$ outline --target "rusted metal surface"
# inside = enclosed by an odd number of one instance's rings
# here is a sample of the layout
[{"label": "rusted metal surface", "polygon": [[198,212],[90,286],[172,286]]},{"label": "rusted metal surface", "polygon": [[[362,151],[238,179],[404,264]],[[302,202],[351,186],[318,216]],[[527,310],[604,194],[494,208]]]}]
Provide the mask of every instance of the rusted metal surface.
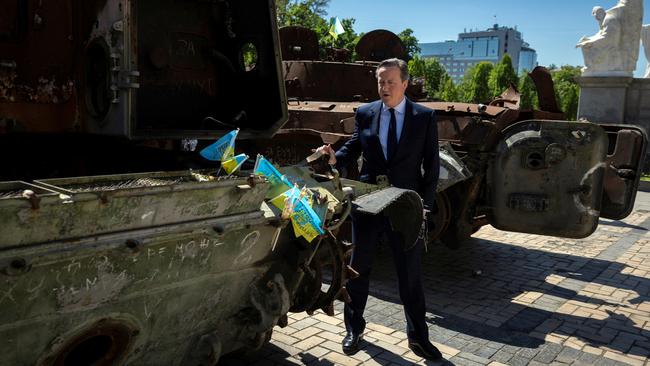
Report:
[{"label": "rusted metal surface", "polygon": [[377,87],[374,65],[363,63],[348,63],[312,61],[284,61],[284,75],[288,97],[303,100],[333,101],[346,102],[358,101],[367,102],[377,98]]},{"label": "rusted metal surface", "polygon": [[15,131],[62,131],[72,129],[76,123],[76,91],[78,84],[75,67],[76,56],[75,51],[80,44],[76,31],[75,16],[80,11],[73,6],[73,1],[49,2],[31,1],[5,1],[0,19],[0,133]]},{"label": "rusted metal surface", "polygon": [[[306,310],[322,309],[329,313],[351,271],[342,264],[347,247],[335,238],[338,223],[346,217],[347,200],[335,176],[313,178],[307,166],[292,174],[317,197],[314,205],[330,234],[310,244],[296,237],[291,226],[265,201],[269,184],[264,179],[246,174],[218,178],[217,167],[197,159],[196,153],[181,151],[180,138],[211,138],[240,126],[239,139],[273,135],[287,117],[273,4],[265,0],[193,2],[111,1],[45,3],[33,1],[12,2],[0,16],[0,144],[3,155],[16,157],[4,160],[0,175],[11,182],[0,183],[0,305],[4,309],[0,317],[0,365],[117,364],[215,364],[222,355],[239,349],[258,348],[269,340],[274,325],[286,326],[286,314],[298,298],[300,288],[318,288]],[[328,292],[321,293],[322,278],[303,276],[300,271],[311,266],[338,279]],[[147,138],[140,142],[123,138]]]},{"label": "rusted metal surface", "polygon": [[305,27],[299,26],[287,26],[280,28],[279,32],[282,56],[282,59],[286,61],[291,60],[317,60],[320,58],[319,51],[318,37],[315,31]]},{"label": "rusted metal surface", "polygon": [[563,113],[558,106],[555,94],[553,81],[550,73],[546,68],[538,66],[533,71],[528,74],[532,79],[536,87],[539,104],[539,108],[543,111],[554,113]]},{"label": "rusted metal surface", "polygon": [[374,61],[378,62],[390,58],[397,57],[395,58],[406,59],[407,54],[405,47],[398,36],[388,30],[378,29],[364,34],[356,45],[355,49],[359,59],[369,61]]},{"label": "rusted metal surface", "polygon": [[603,129],[594,124],[582,123],[543,121],[524,121],[511,126],[495,150],[496,156],[490,163],[488,184],[493,208],[491,212],[490,223],[498,229],[520,231],[525,228],[526,232],[548,235],[579,238],[587,236],[593,232],[598,224],[607,147],[607,138]]},{"label": "rusted metal surface", "polygon": [[[430,240],[440,238],[450,246],[456,246],[470,236],[478,227],[493,222],[509,230],[571,236],[584,236],[593,229],[588,225],[582,226],[581,231],[540,225],[521,224],[516,221],[511,225],[504,224],[507,208],[496,205],[496,198],[487,186],[488,169],[494,162],[497,146],[503,143],[503,133],[518,122],[526,120],[554,120],[559,122],[565,118],[557,106],[552,79],[549,72],[542,68],[536,68],[530,75],[537,87],[541,110],[520,110],[520,95],[513,85],[487,105],[451,102],[418,102],[436,111],[439,141],[452,143],[450,150],[441,149],[442,173],[438,190],[438,206],[432,219],[435,228],[430,232]],[[315,143],[335,143],[335,148],[354,132],[354,111],[365,100],[359,97],[370,94],[374,97],[376,88],[371,77],[359,79],[362,75],[369,76],[374,65],[369,64],[363,74],[340,77],[346,84],[339,86],[334,83],[345,64],[325,63],[320,62],[317,67],[311,63],[298,72],[292,73],[291,66],[285,70],[288,95],[297,99],[289,105],[290,120],[282,131],[284,135],[299,134],[311,136],[305,140],[312,144],[318,135],[322,138]],[[603,200],[613,205],[631,202],[631,186],[638,178],[639,170],[614,169],[610,162],[606,179],[612,188],[604,188]],[[361,59],[377,61],[390,57],[398,56],[399,50],[393,46],[400,41],[385,31],[370,32],[357,48],[357,52]],[[580,163],[591,162],[598,153],[597,149],[578,157]],[[637,175],[636,180],[624,181],[623,175]],[[303,154],[307,154],[313,146],[303,146]],[[359,72],[360,68],[347,68],[348,72]],[[448,171],[453,172],[454,177],[444,176]],[[646,140],[640,139],[632,146],[636,146]],[[599,202],[590,202],[593,207],[599,206]],[[624,140],[629,136],[623,133],[620,138]],[[347,167],[354,173],[359,168]],[[602,184],[593,188],[602,191]],[[335,93],[330,87],[345,93]],[[556,126],[551,121],[544,126]],[[622,210],[620,217],[629,213]],[[566,178],[561,184],[570,184]],[[638,151],[630,153],[636,158]],[[412,92],[409,98],[416,100]],[[296,151],[301,148],[294,144]],[[626,155],[619,151],[618,156]]]},{"label": "rusted metal surface", "polygon": [[80,3],[69,1],[54,3],[32,0],[16,2],[3,13],[0,35],[0,132],[88,132],[96,134],[124,136],[130,138],[217,137],[234,126],[242,128],[239,138],[269,137],[287,120],[285,103],[277,103],[284,95],[274,12],[267,0],[197,2],[190,6],[173,1],[117,1],[97,0]]},{"label": "rusted metal surface", "polygon": [[631,212],[636,195],[639,179],[642,172],[643,159],[641,153],[646,150],[647,138],[646,132],[638,127],[626,125],[603,125],[610,141],[606,164],[603,198],[601,216],[616,220],[626,217]]},{"label": "rusted metal surface", "polygon": [[510,109],[514,109],[516,110],[520,108],[520,102],[521,96],[514,85],[511,84],[507,90],[490,102],[490,105],[493,105],[502,107],[506,107]]}]

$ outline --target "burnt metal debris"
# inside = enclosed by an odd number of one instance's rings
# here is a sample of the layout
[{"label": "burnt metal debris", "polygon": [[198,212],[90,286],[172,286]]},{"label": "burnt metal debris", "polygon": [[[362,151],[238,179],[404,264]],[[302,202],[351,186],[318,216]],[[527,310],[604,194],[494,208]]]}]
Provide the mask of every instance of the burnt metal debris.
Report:
[{"label": "burnt metal debris", "polygon": [[[415,193],[390,187],[384,179],[374,186],[354,181],[356,164],[338,173],[319,160],[307,165],[303,159],[324,142],[340,146],[354,131],[354,111],[360,104],[376,98],[375,68],[379,59],[405,56],[397,36],[385,30],[367,33],[356,49],[362,60],[350,63],[350,50],[320,50],[313,31],[297,28],[280,30],[281,48],[272,4],[265,0],[163,1],[106,0],[45,2],[31,0],[4,2],[0,22],[0,153],[3,157],[0,176],[0,365],[67,365],[88,364],[215,365],[224,353],[258,348],[268,341],[275,326],[286,326],[288,311],[333,313],[332,301],[348,299],[344,281],[358,274],[345,263],[350,251],[344,224],[353,210],[387,215],[395,227],[401,228],[406,245],[422,232],[422,206]],[[607,126],[565,121],[556,106],[549,72],[539,68],[532,73],[538,87],[541,110],[521,111],[513,88],[488,105],[423,101],[437,111],[441,150],[441,170],[436,213],[429,237],[455,246],[484,223],[509,230],[578,237],[590,234],[599,217],[626,217],[634,199],[647,138],[643,131],[631,126]],[[194,151],[234,128],[240,129],[237,147],[250,155],[258,151],[273,160],[288,179],[309,191],[325,232],[310,243],[295,235],[291,226],[269,202],[269,181],[252,173],[251,161],[244,164],[240,173],[226,177]],[[407,91],[410,99],[423,100],[422,84],[412,84]]]},{"label": "burnt metal debris", "polygon": [[[351,247],[339,235],[340,226],[354,209],[353,202],[362,195],[388,188],[340,180],[337,171],[315,171],[307,164],[280,167],[281,172],[310,193],[325,233],[310,242],[296,236],[292,226],[269,201],[269,180],[252,174],[252,162],[246,162],[238,174],[226,176],[194,151],[234,128],[240,128],[239,140],[251,139],[249,155],[265,146],[254,139],[271,137],[287,120],[287,104],[273,2],[262,0],[220,0],[200,2],[109,0],[45,2],[32,0],[3,2],[0,27],[0,152],[4,157],[0,171],[0,233],[0,365],[103,365],[126,364],[163,365],[215,365],[224,353],[258,348],[270,340],[274,326],[286,326],[288,311],[322,311],[333,316],[333,300],[349,300],[344,281],[358,274],[344,263]],[[392,216],[409,207],[405,197],[418,204],[416,192],[391,189],[384,195],[398,206]],[[277,162],[302,160],[309,154],[284,156],[274,151],[263,151]],[[390,218],[410,232],[419,230],[418,222],[402,222],[398,216]]]},{"label": "burnt metal debris", "polygon": [[[551,74],[542,67],[537,67],[529,74],[537,88],[540,109],[521,110],[519,92],[512,86],[488,104],[478,104],[434,101],[421,92],[421,85],[410,85],[406,96],[436,111],[440,146],[441,168],[436,210],[429,232],[429,241],[439,240],[451,247],[457,247],[481,226],[488,224],[507,230],[570,237],[584,237],[595,230],[598,216],[617,219],[627,216],[631,211],[641,171],[647,136],[641,128],[629,125],[617,126],[567,121],[557,105]],[[291,150],[307,153],[306,149],[320,143],[332,143],[336,149],[353,133],[355,109],[363,103],[377,99],[374,70],[379,60],[391,57],[405,57],[404,47],[397,36],[385,30],[368,32],[356,47],[358,60],[354,62],[325,62],[319,59],[287,59],[283,61],[285,81],[289,100],[289,119],[277,136],[300,136],[299,140],[307,143],[292,142]],[[354,177],[358,167],[353,164],[344,172]],[[302,29],[300,34],[309,35],[309,31]]]}]

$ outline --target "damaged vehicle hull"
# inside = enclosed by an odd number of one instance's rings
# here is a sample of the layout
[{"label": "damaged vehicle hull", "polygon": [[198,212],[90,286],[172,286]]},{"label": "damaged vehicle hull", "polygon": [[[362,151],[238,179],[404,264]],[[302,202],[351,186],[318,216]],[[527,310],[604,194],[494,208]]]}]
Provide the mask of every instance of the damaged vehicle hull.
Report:
[{"label": "damaged vehicle hull", "polygon": [[[318,175],[307,164],[278,168],[295,184],[304,187],[324,231],[310,241],[297,236],[292,223],[269,201],[274,197],[271,181],[253,173],[252,161],[246,161],[237,173],[225,175],[217,164],[202,160],[196,151],[235,128],[239,129],[237,148],[247,153],[245,140],[271,137],[288,119],[273,1],[264,0],[168,1],[107,0],[46,2],[33,0],[4,2],[0,22],[0,153],[12,159],[3,159],[0,169],[0,306],[0,365],[214,365],[227,352],[258,348],[269,341],[274,326],[286,326],[288,311],[333,314],[333,300],[346,300],[345,281],[357,273],[345,264],[350,245],[337,238],[338,230],[362,196],[388,187],[366,186],[358,190],[353,182],[342,183],[334,171]],[[416,192],[390,189],[383,194],[396,216],[406,208],[421,212]],[[407,221],[393,220],[408,232],[418,232],[423,218],[415,215]]]},{"label": "damaged vehicle hull", "polygon": [[[642,167],[647,141],[646,133],[639,127],[627,125],[618,126],[566,121],[557,104],[550,72],[539,66],[529,74],[537,87],[540,110],[520,110],[518,91],[512,86],[488,105],[450,102],[438,102],[421,99],[417,102],[436,111],[441,162],[436,211],[429,232],[429,241],[440,240],[450,247],[456,247],[482,226],[489,224],[504,230],[567,237],[586,237],[595,230],[599,217],[621,219],[631,212]],[[313,57],[319,53],[299,54],[283,52],[284,73],[289,101],[289,121],[280,132],[289,135],[302,136],[300,141],[309,141],[310,146],[327,143],[339,148],[354,131],[354,112],[362,103],[376,99],[376,80],[371,72],[378,59],[372,56],[403,57],[403,49],[382,40],[386,31],[381,31],[382,37],[371,36],[356,47],[360,59],[356,62],[325,62]],[[280,33],[284,49],[295,50],[317,46],[310,43],[309,29],[288,27],[287,31]],[[358,70],[356,77],[336,78],[337,70]],[[353,164],[342,172],[354,178],[359,168]],[[407,90],[407,96],[416,101],[423,95]],[[295,142],[290,148],[297,150],[308,148]],[[328,79],[326,84],[313,81]],[[359,84],[347,82],[355,79]]]}]

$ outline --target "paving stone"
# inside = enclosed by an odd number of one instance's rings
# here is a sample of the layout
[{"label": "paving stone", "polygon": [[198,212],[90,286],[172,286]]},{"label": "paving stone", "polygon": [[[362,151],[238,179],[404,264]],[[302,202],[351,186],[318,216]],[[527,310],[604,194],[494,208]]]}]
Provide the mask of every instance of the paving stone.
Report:
[{"label": "paving stone", "polygon": [[314,327],[309,327],[311,328],[306,328],[304,329],[291,334],[291,336],[300,340],[303,340],[308,338],[322,331],[321,329]]},{"label": "paving stone", "polygon": [[449,360],[453,365],[464,366],[481,366],[485,365],[485,363],[473,361],[462,356],[462,352],[461,354],[455,356],[449,359]]},{"label": "paving stone", "polygon": [[563,346],[548,343],[540,347],[539,351],[533,360],[540,362],[545,363],[550,363],[555,360],[556,356],[561,352]]},{"label": "paving stone", "polygon": [[322,357],[323,360],[331,361],[334,365],[349,366],[355,366],[360,364],[361,362],[355,359],[339,353],[337,352],[329,352]]},{"label": "paving stone", "polygon": [[595,361],[599,359],[598,355],[588,353],[584,352],[586,353],[582,353],[578,359],[580,361],[586,363],[584,364],[592,365],[596,362]]},{"label": "paving stone", "polygon": [[487,359],[491,358],[498,350],[498,349],[493,348],[485,346],[482,346],[479,350],[473,353],[474,354],[479,357]]},{"label": "paving stone", "polygon": [[615,366],[619,364],[617,361],[607,358],[603,357],[599,357],[594,363],[594,366]]},{"label": "paving stone", "polygon": [[575,360],[578,359],[581,354],[582,353],[578,350],[572,348],[566,347],[564,347],[559,353],[556,358],[556,360],[562,362],[570,364],[571,363]]},{"label": "paving stone", "polygon": [[648,358],[649,356],[650,358],[650,348],[632,347],[634,348],[630,349],[629,354],[634,355],[636,355]]},{"label": "paving stone", "polygon": [[510,359],[514,356],[514,353],[510,353],[502,349],[498,351],[489,359],[496,361],[507,364]]},{"label": "paving stone", "polygon": [[313,336],[298,342],[293,345],[295,347],[302,350],[308,350],[312,348],[317,346],[323,342],[324,342],[324,339],[318,336]]},{"label": "paving stone", "polygon": [[533,330],[537,327],[548,318],[552,314],[546,311],[532,308],[526,308],[518,313],[518,314],[509,320],[503,325],[508,329],[527,333]]},{"label": "paving stone", "polygon": [[508,361],[508,365],[515,366],[521,366],[528,365],[531,359],[515,355]]},{"label": "paving stone", "polygon": [[383,359],[388,361],[392,364],[404,366],[409,366],[413,364],[413,362],[400,356],[394,354],[389,352],[382,352],[377,355],[376,358]]}]

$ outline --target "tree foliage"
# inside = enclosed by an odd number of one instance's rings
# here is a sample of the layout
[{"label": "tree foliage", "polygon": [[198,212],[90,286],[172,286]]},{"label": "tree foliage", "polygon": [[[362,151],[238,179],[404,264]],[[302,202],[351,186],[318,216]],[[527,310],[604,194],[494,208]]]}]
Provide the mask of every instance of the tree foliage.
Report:
[{"label": "tree foliage", "polygon": [[493,69],[489,77],[489,87],[491,91],[491,96],[494,97],[501,95],[511,84],[517,85],[518,79],[516,72],[513,67],[511,57],[506,53]]},{"label": "tree foliage", "polygon": [[524,71],[519,79],[518,88],[521,97],[520,102],[520,108],[523,110],[530,110],[538,108],[538,101],[536,88],[532,79],[528,76],[528,72]]},{"label": "tree foliage", "polygon": [[329,24],[325,34],[319,34],[319,43],[321,47],[328,47],[345,48],[351,51],[354,51],[356,45],[363,34],[357,34],[354,30],[354,25],[356,21],[354,18],[343,18],[341,22],[345,31],[344,33],[340,34],[335,38],[329,33]]},{"label": "tree foliage", "polygon": [[469,86],[468,95],[470,101],[474,103],[487,103],[492,99],[492,95],[489,84],[490,75],[495,66],[492,63],[483,61],[485,62],[480,62],[471,69],[472,73],[471,76],[471,82]]},{"label": "tree foliage", "polygon": [[564,113],[567,119],[574,120],[577,118],[577,114],[579,95],[580,89],[575,79],[581,75],[581,67],[565,65],[557,68],[551,72],[555,87],[556,96],[559,107]]},{"label": "tree foliage", "polygon": [[401,40],[404,45],[407,52],[407,61],[412,59],[422,51],[418,45],[418,39],[413,35],[414,31],[410,28],[406,28],[406,29],[399,33],[398,36]]},{"label": "tree foliage", "polygon": [[458,92],[457,88],[452,79],[449,75],[445,73],[442,77],[440,84],[441,84],[439,93],[438,98],[443,101],[455,102],[460,100],[459,92]]},{"label": "tree foliage", "polygon": [[436,58],[422,58],[416,55],[408,62],[409,74],[414,78],[424,78],[424,88],[430,97],[434,97],[440,89],[442,78],[447,75],[446,71]]},{"label": "tree foliage", "polygon": [[320,34],[319,30],[322,28],[327,28],[327,23],[324,17],[327,14],[326,9],[329,4],[329,0],[277,0],[276,4],[278,23],[279,26],[299,25],[315,30]]},{"label": "tree foliage", "polygon": [[355,18],[344,18],[340,20],[345,32],[340,34],[335,38],[329,33],[330,25],[330,21],[326,20],[327,11],[326,10],[329,4],[329,0],[276,0],[276,4],[278,24],[280,27],[284,26],[295,25],[302,26],[314,30],[317,34],[319,41],[319,46],[323,49],[329,47],[346,48],[352,51],[360,36],[354,32]]}]

